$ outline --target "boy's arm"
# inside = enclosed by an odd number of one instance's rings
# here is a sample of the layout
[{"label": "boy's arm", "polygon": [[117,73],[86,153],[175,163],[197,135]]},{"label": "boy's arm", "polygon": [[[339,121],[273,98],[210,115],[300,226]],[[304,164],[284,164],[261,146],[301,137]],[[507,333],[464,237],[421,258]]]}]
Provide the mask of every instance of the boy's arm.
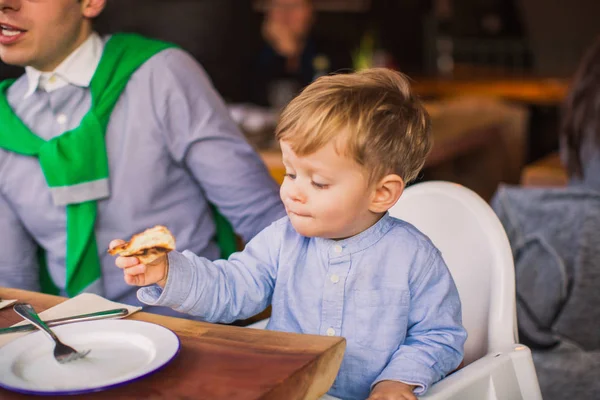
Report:
[{"label": "boy's arm", "polygon": [[197,181],[208,201],[216,206],[232,225],[235,231],[247,242],[272,222],[284,216],[285,211],[279,197],[279,187],[269,174],[263,162],[236,125],[223,101],[212,85],[202,67],[188,54],[178,49],[169,49],[158,55],[167,66],[161,76],[154,77],[153,84],[158,87],[157,92],[161,94],[157,108],[163,110],[164,114],[160,116],[166,136],[166,143],[173,158],[187,168]]},{"label": "boy's arm", "polygon": [[372,384],[372,388],[379,382],[386,380],[399,381],[417,386],[414,393],[422,394],[433,384],[455,369],[462,361],[464,350],[464,344],[467,335],[462,325],[461,307],[457,289],[446,266],[437,249],[432,249],[429,260],[416,268],[410,281],[411,299],[406,339],[392,356],[388,364]]},{"label": "boy's arm", "polygon": [[169,264],[167,281],[164,290],[157,286],[150,286],[138,290],[138,298],[146,304],[170,307],[178,311],[198,316],[207,321],[228,323],[240,319],[248,318],[264,310],[270,303],[277,273],[279,248],[283,233],[280,228],[282,224],[274,223],[251,240],[242,252],[233,254],[228,260],[219,260],[212,262],[204,257],[199,257],[188,251],[181,253],[174,251],[168,255]]}]

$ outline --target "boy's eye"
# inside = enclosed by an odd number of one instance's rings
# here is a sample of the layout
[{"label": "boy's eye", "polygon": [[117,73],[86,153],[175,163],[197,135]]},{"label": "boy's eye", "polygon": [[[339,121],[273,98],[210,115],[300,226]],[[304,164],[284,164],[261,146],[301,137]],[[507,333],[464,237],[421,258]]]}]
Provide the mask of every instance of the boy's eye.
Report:
[{"label": "boy's eye", "polygon": [[315,187],[319,189],[325,189],[330,185],[326,184],[321,184],[313,181],[312,184]]},{"label": "boy's eye", "polygon": [[292,180],[296,178],[296,175],[295,174],[287,173],[286,172],[285,177],[288,178],[292,179]]}]

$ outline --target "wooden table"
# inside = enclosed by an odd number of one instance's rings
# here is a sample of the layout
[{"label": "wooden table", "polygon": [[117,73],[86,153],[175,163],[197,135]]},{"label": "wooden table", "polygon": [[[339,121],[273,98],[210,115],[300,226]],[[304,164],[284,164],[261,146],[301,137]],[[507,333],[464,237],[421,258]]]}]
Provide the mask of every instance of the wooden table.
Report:
[{"label": "wooden table", "polygon": [[474,77],[465,75],[452,78],[434,77],[413,77],[412,86],[415,92],[422,97],[440,97],[472,95],[490,97],[536,105],[556,106],[564,100],[568,91],[570,80],[565,78],[550,78],[530,76],[512,77],[500,76]]},{"label": "wooden table", "polygon": [[[181,340],[181,349],[175,359],[164,368],[150,376],[124,386],[93,394],[87,394],[85,398],[100,399],[225,399],[315,399],[327,391],[332,384],[339,369],[345,348],[345,339],[338,337],[329,337],[276,332],[205,323],[139,312],[128,318],[159,324],[173,330]],[[0,298],[30,302],[39,313],[68,299],[13,289],[0,288]],[[0,327],[7,327],[22,320],[8,307],[0,310]],[[0,389],[0,399],[24,399],[29,397]]]}]

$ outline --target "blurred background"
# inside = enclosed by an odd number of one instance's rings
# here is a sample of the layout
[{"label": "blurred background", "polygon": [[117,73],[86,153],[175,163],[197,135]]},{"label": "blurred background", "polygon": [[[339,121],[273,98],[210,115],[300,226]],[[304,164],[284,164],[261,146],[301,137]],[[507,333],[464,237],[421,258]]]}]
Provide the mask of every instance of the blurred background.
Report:
[{"label": "blurred background", "polygon": [[[499,182],[517,183],[534,179],[523,175],[541,165],[560,179],[560,166],[557,160],[559,111],[572,75],[583,52],[600,32],[600,0],[383,0],[108,0],[108,7],[96,23],[97,30],[104,34],[119,31],[136,32],[177,43],[198,59],[229,106],[233,117],[262,155],[275,178],[279,179],[278,149],[271,136],[278,112],[301,88],[320,75],[377,66],[395,67],[411,77],[415,90],[425,101],[432,118],[436,146],[420,179],[445,179],[464,183],[489,200]],[[276,20],[302,38],[302,43],[285,55],[285,40],[276,41],[282,29],[277,28]],[[0,64],[0,79],[15,77],[22,73],[20,69]]]}]

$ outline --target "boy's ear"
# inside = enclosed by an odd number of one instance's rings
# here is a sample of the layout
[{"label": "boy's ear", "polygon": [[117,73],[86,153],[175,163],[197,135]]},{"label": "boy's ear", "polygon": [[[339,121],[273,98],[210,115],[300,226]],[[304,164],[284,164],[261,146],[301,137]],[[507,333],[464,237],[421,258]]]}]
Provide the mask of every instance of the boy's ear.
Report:
[{"label": "boy's ear", "polygon": [[382,178],[375,186],[373,196],[369,210],[375,213],[382,213],[388,210],[397,202],[404,190],[405,184],[402,178],[395,174],[390,174]]},{"label": "boy's ear", "polygon": [[96,18],[102,12],[106,5],[106,0],[81,0],[81,6],[83,17],[91,19]]}]

